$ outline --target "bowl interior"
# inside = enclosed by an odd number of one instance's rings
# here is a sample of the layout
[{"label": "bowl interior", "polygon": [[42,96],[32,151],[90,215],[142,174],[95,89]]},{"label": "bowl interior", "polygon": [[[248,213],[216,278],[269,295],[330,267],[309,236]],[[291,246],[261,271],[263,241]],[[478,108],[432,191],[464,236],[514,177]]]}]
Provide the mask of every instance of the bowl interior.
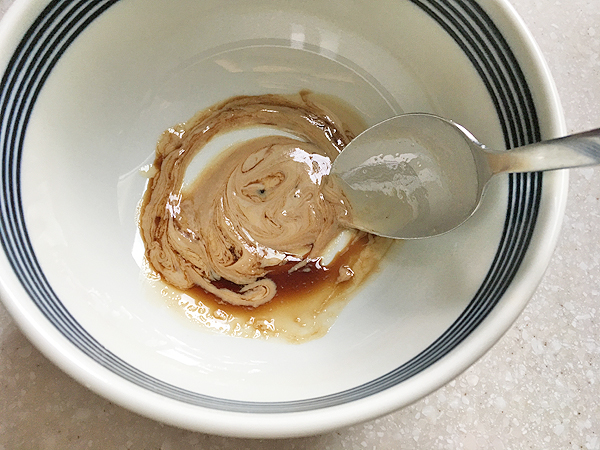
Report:
[{"label": "bowl interior", "polygon": [[[18,50],[28,64],[46,71],[48,77],[33,75],[20,81],[35,88],[17,95],[34,106],[30,114],[17,117],[23,124],[12,131],[23,139],[8,169],[19,172],[19,188],[3,193],[17,212],[8,218],[19,225],[5,234],[10,262],[21,281],[48,328],[62,335],[76,350],[83,364],[96,364],[136,386],[190,404],[227,411],[294,412],[344,404],[393,387],[439,360],[468,336],[498,302],[519,265],[535,218],[522,213],[538,202],[540,178],[499,177],[491,185],[477,215],[459,229],[438,238],[394,244],[376,272],[344,308],[326,337],[303,344],[234,338],[210,332],[186,318],[180,309],[169,305],[160,289],[150,286],[144,274],[136,217],[146,180],[139,170],[153,161],[156,141],[161,132],[216,102],[238,94],[293,93],[305,88],[339,97],[355,107],[369,125],[403,112],[431,112],[461,123],[488,146],[498,148],[539,139],[534,107],[521,72],[506,47],[497,48],[484,12],[465,1],[454,11],[437,2],[306,2],[180,0],[176,3],[123,0],[116,2],[96,2],[104,8],[86,9],[77,1],[48,7],[45,40],[55,40],[54,50],[41,39]],[[35,49],[49,53],[45,65],[35,61]],[[476,46],[495,50],[482,55]],[[83,19],[73,22],[78,11]]]}]

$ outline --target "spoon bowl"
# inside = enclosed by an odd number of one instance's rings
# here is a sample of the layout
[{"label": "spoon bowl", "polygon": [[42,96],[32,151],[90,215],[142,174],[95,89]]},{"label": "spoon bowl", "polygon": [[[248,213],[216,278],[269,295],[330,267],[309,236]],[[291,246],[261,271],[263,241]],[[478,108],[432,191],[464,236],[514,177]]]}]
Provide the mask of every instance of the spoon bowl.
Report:
[{"label": "spoon bowl", "polygon": [[377,124],[360,134],[342,151],[333,164],[331,173],[342,189],[350,204],[350,214],[346,225],[382,236],[400,239],[415,239],[436,236],[451,231],[469,219],[477,209],[489,180],[496,174],[510,172],[531,172],[600,164],[600,129],[567,137],[525,146],[509,151],[494,151],[486,148],[464,127],[452,121],[431,114],[417,113],[397,116]]}]

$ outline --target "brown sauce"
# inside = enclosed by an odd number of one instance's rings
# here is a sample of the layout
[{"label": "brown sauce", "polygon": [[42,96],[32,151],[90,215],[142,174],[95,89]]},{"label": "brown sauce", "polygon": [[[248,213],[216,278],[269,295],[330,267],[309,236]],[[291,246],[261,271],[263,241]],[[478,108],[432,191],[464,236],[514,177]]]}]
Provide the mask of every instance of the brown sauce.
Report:
[{"label": "brown sauce", "polygon": [[[391,241],[354,230],[346,231],[337,218],[346,213],[344,199],[327,177],[331,162],[349,141],[364,128],[350,109],[327,97],[302,92],[296,96],[277,96],[235,97],[199,113],[187,123],[166,131],[157,145],[155,171],[141,207],[140,226],[149,268],[166,283],[162,294],[182,307],[189,318],[221,333],[248,338],[283,338],[291,342],[301,342],[324,335],[352,294],[376,268],[379,261],[389,247]],[[249,126],[256,123],[281,128],[299,136],[301,140],[278,137],[257,138],[231,147],[210,165],[188,189],[182,190],[184,171],[194,156],[217,134]],[[325,266],[320,262],[329,245],[341,232],[351,236],[350,242]]]},{"label": "brown sauce", "polygon": [[214,331],[233,336],[259,339],[279,338],[294,343],[300,343],[325,335],[348,300],[350,295],[369,274],[356,274],[344,283],[339,283],[340,271],[345,271],[349,267],[353,267],[369,265],[366,260],[385,250],[390,243],[383,240],[374,243],[371,236],[365,235],[353,243],[326,268],[319,265],[318,261],[313,262],[301,269],[290,274],[285,271],[270,275],[278,287],[278,294],[272,301],[254,308],[223,303],[214,295],[199,287],[194,287],[183,292],[171,291],[167,296],[177,308],[183,308],[187,317]]}]

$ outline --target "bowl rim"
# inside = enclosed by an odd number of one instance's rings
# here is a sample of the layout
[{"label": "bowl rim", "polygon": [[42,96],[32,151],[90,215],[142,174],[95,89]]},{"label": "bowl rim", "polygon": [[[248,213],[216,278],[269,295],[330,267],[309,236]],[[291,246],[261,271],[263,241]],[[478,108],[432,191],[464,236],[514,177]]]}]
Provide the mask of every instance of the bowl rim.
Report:
[{"label": "bowl rim", "polygon": [[[544,193],[541,198],[540,213],[524,259],[502,300],[475,330],[443,358],[422,371],[417,378],[413,377],[382,392],[350,402],[317,410],[293,413],[251,413],[220,411],[179,402],[148,391],[125,380],[96,363],[80,352],[48,322],[32,303],[18,300],[26,296],[3,253],[0,259],[0,298],[22,331],[46,357],[72,377],[91,390],[129,409],[162,422],[194,430],[229,436],[262,438],[293,437],[318,434],[385,415],[414,402],[443,386],[465,370],[484,354],[503,336],[525,307],[545,273],[558,239],[566,204],[568,185],[568,171],[544,174]],[[540,122],[544,139],[565,134],[566,128],[557,91],[541,51],[522,20],[508,0],[479,0],[478,4],[483,8],[509,41],[509,45],[524,69],[530,86],[535,86],[534,104],[546,114]],[[21,36],[49,1],[45,0],[16,0],[3,17],[0,28],[0,45],[6,48],[15,48]],[[5,67],[11,52],[0,52],[0,64]]]}]

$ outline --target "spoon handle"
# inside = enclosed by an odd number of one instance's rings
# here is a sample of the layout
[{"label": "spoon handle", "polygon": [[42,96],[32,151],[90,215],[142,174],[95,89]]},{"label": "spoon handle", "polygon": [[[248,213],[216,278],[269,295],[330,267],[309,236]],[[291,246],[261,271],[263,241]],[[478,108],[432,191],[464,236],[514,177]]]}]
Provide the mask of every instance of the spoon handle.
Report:
[{"label": "spoon handle", "polygon": [[500,152],[485,150],[492,173],[515,172],[534,172],[587,166],[600,164],[600,128],[597,129],[547,141],[523,146],[512,150]]}]

